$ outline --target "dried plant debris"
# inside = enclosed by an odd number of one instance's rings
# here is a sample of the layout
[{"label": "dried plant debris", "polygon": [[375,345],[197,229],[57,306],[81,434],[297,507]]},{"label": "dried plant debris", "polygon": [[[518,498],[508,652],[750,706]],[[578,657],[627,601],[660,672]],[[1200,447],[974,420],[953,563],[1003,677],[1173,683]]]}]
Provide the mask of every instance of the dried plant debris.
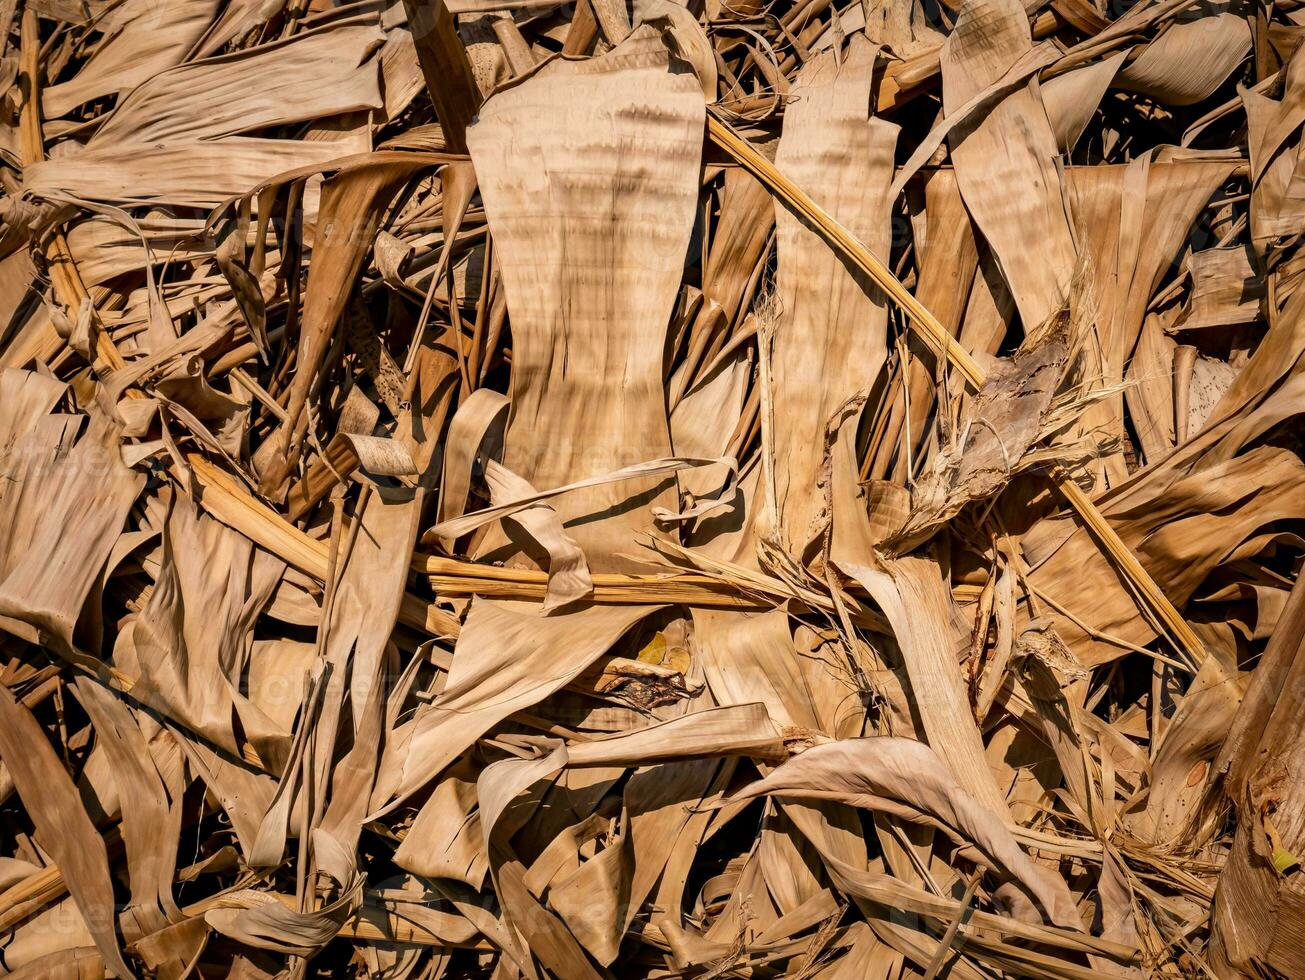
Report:
[{"label": "dried plant debris", "polygon": [[781,978],[798,980],[1305,976],[1305,429],[1305,0],[1250,5],[1219,0],[787,0],[578,0],[0,0],[0,975],[30,978]]}]

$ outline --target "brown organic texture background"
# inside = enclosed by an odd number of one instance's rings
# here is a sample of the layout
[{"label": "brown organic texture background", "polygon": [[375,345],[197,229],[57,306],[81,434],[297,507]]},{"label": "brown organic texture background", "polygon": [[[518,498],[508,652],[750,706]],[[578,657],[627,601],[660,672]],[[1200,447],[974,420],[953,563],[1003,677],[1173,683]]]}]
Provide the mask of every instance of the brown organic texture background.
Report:
[{"label": "brown organic texture background", "polygon": [[866,980],[1305,977],[1305,432],[1305,0],[87,0],[0,0],[0,975],[28,978]]}]

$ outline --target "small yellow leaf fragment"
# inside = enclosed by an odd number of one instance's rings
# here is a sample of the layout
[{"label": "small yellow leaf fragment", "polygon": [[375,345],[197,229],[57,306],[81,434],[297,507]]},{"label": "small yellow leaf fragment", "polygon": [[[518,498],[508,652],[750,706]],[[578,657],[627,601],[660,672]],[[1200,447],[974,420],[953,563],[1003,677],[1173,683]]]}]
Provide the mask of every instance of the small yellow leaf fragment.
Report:
[{"label": "small yellow leaf fragment", "polygon": [[637,660],[643,663],[655,665],[661,665],[665,657],[667,648],[667,641],[664,633],[658,631],[638,653]]},{"label": "small yellow leaf fragment", "polygon": [[1266,816],[1263,821],[1265,831],[1272,845],[1271,859],[1274,867],[1279,875],[1285,875],[1300,867],[1300,858],[1288,850],[1283,846],[1277,828]]}]

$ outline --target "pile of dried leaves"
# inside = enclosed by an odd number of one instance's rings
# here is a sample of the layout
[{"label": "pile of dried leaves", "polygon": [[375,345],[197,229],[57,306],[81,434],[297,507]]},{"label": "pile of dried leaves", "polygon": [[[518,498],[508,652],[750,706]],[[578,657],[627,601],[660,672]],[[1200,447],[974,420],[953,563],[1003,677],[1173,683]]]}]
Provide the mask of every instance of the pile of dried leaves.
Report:
[{"label": "pile of dried leaves", "polygon": [[1305,545],[1305,246],[1305,2],[1220,0],[694,0],[227,0],[0,0],[0,970],[20,977],[763,978],[1305,976],[1305,589],[1296,577]]}]

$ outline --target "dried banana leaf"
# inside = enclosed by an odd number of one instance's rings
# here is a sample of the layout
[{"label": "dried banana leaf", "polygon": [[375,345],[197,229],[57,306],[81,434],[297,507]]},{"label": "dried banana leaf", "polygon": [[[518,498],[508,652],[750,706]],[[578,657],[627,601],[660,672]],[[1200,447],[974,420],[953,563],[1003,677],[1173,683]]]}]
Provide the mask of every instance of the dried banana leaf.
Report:
[{"label": "dried banana leaf", "polygon": [[888,3],[463,0],[0,0],[0,581],[0,973],[16,977],[759,978],[898,980],[1299,975],[1305,798],[1298,721],[1305,548],[1305,252],[1301,251],[1305,7],[1276,4],[975,0]]}]

